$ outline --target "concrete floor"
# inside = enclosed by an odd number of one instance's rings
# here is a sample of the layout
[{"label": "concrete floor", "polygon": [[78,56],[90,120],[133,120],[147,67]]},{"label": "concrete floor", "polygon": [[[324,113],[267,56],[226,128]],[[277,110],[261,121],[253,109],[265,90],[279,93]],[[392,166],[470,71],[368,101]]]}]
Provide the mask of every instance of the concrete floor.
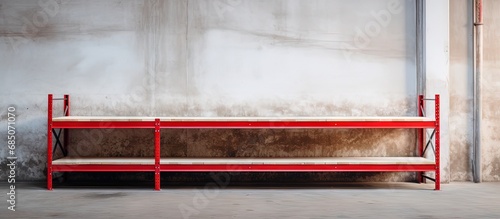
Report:
[{"label": "concrete floor", "polygon": [[[112,188],[108,187],[57,187],[52,191],[44,190],[43,184],[17,183],[16,188],[17,200],[15,213],[7,209],[8,203],[4,201],[0,210],[0,218],[447,218],[500,218],[500,183],[458,183],[444,184],[441,191],[432,191],[433,184],[393,183],[333,184],[328,185],[289,187],[265,187],[261,186],[243,187],[230,186],[223,189],[208,188],[201,186],[168,188],[164,185],[161,191],[157,192],[146,186]],[[0,184],[2,194],[7,194],[8,184]]]}]

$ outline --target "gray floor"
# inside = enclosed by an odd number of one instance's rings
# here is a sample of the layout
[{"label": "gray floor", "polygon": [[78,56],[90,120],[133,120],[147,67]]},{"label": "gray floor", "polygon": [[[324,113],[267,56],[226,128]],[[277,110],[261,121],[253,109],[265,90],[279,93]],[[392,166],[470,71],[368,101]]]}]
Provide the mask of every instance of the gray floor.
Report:
[{"label": "gray floor", "polygon": [[[208,186],[163,188],[159,193],[146,186],[113,188],[103,187],[60,187],[50,191],[45,190],[42,184],[29,184],[17,183],[16,188],[16,212],[7,211],[8,203],[4,200],[0,212],[0,218],[500,218],[500,183],[458,183],[444,184],[441,191],[432,191],[433,184],[391,183],[342,184],[292,187],[265,187],[261,186],[245,187],[227,187],[223,189]],[[0,191],[6,196],[8,184],[0,184]]]}]

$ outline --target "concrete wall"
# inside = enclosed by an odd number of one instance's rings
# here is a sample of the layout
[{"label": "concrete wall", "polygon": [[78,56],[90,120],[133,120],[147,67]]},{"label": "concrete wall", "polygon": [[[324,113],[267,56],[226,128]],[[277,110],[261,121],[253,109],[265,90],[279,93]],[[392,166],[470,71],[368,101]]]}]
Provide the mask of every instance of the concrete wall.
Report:
[{"label": "concrete wall", "polygon": [[[18,137],[19,177],[25,180],[44,180],[46,126],[46,93],[72,94],[72,115],[228,116],[415,115],[416,84],[415,65],[415,6],[411,1],[371,0],[345,1],[336,0],[292,1],[281,0],[263,1],[190,0],[182,1],[60,1],[55,4],[50,1],[0,1],[0,52],[1,75],[5,78],[0,81],[0,105],[3,110],[12,105],[16,106]],[[415,132],[407,130],[174,130],[162,132],[162,156],[282,156],[412,156],[415,151]],[[471,76],[468,38],[470,33],[464,26],[468,21],[463,14],[467,5],[463,1],[443,1],[427,1],[428,11],[427,51],[428,95],[441,92],[443,99],[443,181],[470,179],[469,159],[471,123]],[[152,133],[146,131],[114,130],[80,130],[73,132],[70,154],[81,156],[151,156]],[[335,180],[404,181],[413,179],[413,173],[391,174],[333,174],[289,175],[304,180]],[[498,181],[498,153],[492,151],[495,144],[493,131],[483,137],[491,150],[483,156],[492,164],[484,167],[486,178]],[[0,178],[5,178],[6,150],[0,150],[1,171]],[[485,108],[484,117],[495,118],[494,107],[487,113]],[[490,78],[489,88],[494,97],[494,79]],[[5,112],[1,112],[0,125],[6,124]],[[240,179],[245,180],[270,177],[261,175]],[[448,41],[451,57],[448,61]],[[493,28],[488,36],[495,36]]]},{"label": "concrete wall", "polygon": [[499,148],[500,142],[500,110],[497,108],[500,101],[500,77],[498,76],[500,72],[500,44],[499,40],[500,34],[500,16],[497,14],[500,9],[500,1],[488,0],[484,4],[484,60],[482,80],[482,104],[483,108],[482,113],[482,122],[481,126],[482,132],[481,138],[482,142],[482,179],[485,181],[500,181],[500,152]]},{"label": "concrete wall", "polygon": [[[1,56],[2,75],[7,79],[1,81],[1,107],[16,105],[18,117],[18,136],[19,178],[27,180],[44,179],[46,126],[46,93],[72,94],[72,115],[226,116],[415,115],[415,6],[405,1],[286,1],[66,1],[55,4],[31,2],[1,1]],[[414,151],[414,132],[406,130],[313,130],[270,131],[206,130],[177,130],[164,133],[162,150],[165,156],[324,156],[339,155],[378,156],[412,155]],[[74,131],[71,154],[81,156],[152,156],[149,146],[152,134],[148,132],[82,130]],[[408,180],[411,174],[382,175],[378,179]],[[5,164],[6,151],[2,150],[1,156]],[[7,121],[3,115],[2,124]]]},{"label": "concrete wall", "polygon": [[472,181],[472,165],[473,119],[473,46],[472,41],[473,37],[472,18],[472,2],[467,0],[460,0],[456,1],[450,1],[450,97],[450,131],[451,181]]},{"label": "concrete wall", "polygon": [[[474,32],[472,26],[473,16],[472,2],[464,0],[450,2],[450,27],[450,107],[450,135],[452,140],[450,145],[451,155],[451,180],[456,181],[472,181],[472,150],[473,134],[472,130],[473,124],[473,69],[473,46],[472,41]],[[498,136],[499,130],[498,126],[499,122],[498,110],[496,106],[498,102],[500,89],[497,75],[500,67],[498,54],[500,50],[498,39],[500,35],[500,18],[496,13],[500,8],[499,1],[487,0],[484,4],[484,55],[483,72],[481,80],[482,106],[481,144],[482,148],[482,181],[498,181],[500,177],[500,153],[497,148],[499,144]]]}]

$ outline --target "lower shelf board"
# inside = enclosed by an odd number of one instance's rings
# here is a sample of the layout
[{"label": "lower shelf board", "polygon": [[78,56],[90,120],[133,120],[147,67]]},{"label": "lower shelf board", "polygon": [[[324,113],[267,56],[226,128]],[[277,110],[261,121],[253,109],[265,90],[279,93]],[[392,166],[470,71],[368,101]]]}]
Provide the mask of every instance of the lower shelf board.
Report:
[{"label": "lower shelf board", "polygon": [[396,171],[400,172],[411,171],[435,171],[436,167],[435,161],[420,157],[319,157],[297,158],[161,158],[158,168],[156,168],[154,158],[76,158],[66,157],[52,161],[52,171],[69,172],[153,172],[157,171],[166,172],[375,172]]},{"label": "lower shelf board", "polygon": [[[303,157],[299,158],[161,158],[159,163],[163,165],[165,164],[188,165],[194,164],[199,165],[236,165],[240,164],[245,165],[260,164],[271,165],[275,164],[290,165],[305,165],[309,164],[314,165],[333,165],[335,164],[348,165],[367,164],[365,165],[376,164],[382,164],[395,165],[399,164],[406,165],[434,165],[436,161],[420,157]],[[130,164],[135,165],[154,165],[155,161],[154,158],[129,158],[125,157],[117,158],[104,157],[102,158],[90,157],[82,158],[66,157],[52,161],[52,165],[126,165]]]}]

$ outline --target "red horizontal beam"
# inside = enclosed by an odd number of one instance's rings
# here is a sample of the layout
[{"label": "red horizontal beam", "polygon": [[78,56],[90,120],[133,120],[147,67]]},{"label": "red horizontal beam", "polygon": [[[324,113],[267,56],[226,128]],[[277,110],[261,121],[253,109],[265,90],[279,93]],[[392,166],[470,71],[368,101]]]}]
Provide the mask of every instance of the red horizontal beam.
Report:
[{"label": "red horizontal beam", "polygon": [[359,165],[354,164],[348,165],[331,165],[323,164],[319,165],[311,164],[299,164],[295,165],[275,164],[220,164],[222,165],[214,164],[209,165],[199,164],[160,164],[160,171],[165,172],[241,172],[395,172],[418,171],[435,171],[435,165],[430,164],[414,165],[405,165],[397,164],[393,165],[389,164],[381,164]]},{"label": "red horizontal beam", "polygon": [[[319,165],[311,164],[299,164],[295,165],[277,164],[212,164],[208,165],[200,164],[160,164],[160,171],[165,172],[401,172],[424,171],[435,171],[435,165],[430,164],[414,165],[392,164],[381,164],[359,165],[355,164],[347,165],[331,165],[323,164]],[[154,165],[53,165],[53,171],[56,172],[154,172]]]},{"label": "red horizontal beam", "polygon": [[149,128],[154,129],[155,125],[154,126],[154,121],[121,121],[105,122],[83,121],[53,121],[52,129],[53,128],[72,128],[76,129],[81,128],[98,128],[103,129],[107,128],[111,129],[116,128]]},{"label": "red horizontal beam", "polygon": [[160,126],[162,128],[173,128],[190,129],[203,128],[226,129],[234,128],[235,129],[269,129],[276,128],[280,129],[291,128],[431,128],[435,127],[435,121],[358,121],[161,121]]},{"label": "red horizontal beam", "polygon": [[51,169],[55,172],[155,172],[155,165],[144,165],[128,164],[126,165],[53,165]]},{"label": "red horizontal beam", "polygon": [[[160,121],[160,128],[177,129],[198,129],[202,128],[215,129],[284,129],[316,128],[323,128],[327,129],[332,128],[431,128],[435,127],[435,121]],[[54,121],[52,127],[55,128],[137,128],[154,128],[154,121],[120,121],[106,122],[84,121]]]}]

